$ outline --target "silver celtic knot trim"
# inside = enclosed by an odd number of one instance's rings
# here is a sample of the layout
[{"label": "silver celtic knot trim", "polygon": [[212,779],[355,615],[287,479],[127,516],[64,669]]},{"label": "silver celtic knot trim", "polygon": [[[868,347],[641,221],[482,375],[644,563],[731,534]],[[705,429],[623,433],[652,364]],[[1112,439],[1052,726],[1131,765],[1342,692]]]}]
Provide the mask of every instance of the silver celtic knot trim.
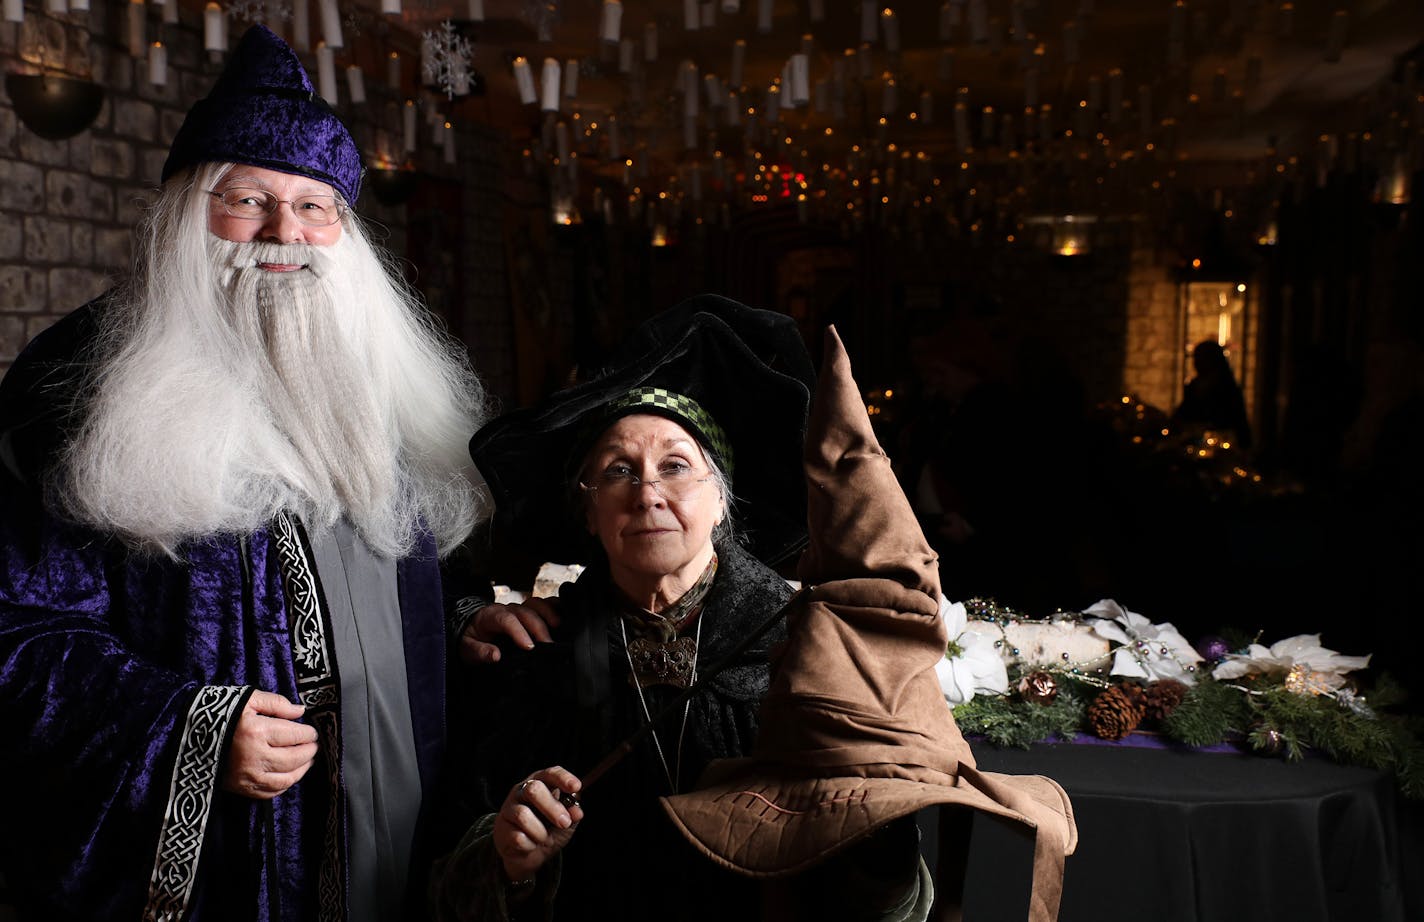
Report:
[{"label": "silver celtic knot trim", "polygon": [[247,686],[206,686],[200,689],[188,712],[179,743],[143,918],[147,922],[177,922],[183,917],[196,880],[199,856],[216,789],[217,773],[228,725],[234,718],[247,691]]}]

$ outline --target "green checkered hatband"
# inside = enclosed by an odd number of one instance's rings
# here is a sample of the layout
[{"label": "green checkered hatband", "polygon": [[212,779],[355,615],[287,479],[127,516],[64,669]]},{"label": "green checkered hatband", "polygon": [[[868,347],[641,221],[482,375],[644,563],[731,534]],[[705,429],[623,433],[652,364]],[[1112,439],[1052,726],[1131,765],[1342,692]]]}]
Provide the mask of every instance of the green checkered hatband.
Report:
[{"label": "green checkered hatband", "polygon": [[642,386],[630,390],[606,405],[602,419],[645,411],[687,422],[715,456],[724,473],[730,478],[733,471],[733,459],[732,448],[724,430],[704,407],[692,398],[660,387]]}]

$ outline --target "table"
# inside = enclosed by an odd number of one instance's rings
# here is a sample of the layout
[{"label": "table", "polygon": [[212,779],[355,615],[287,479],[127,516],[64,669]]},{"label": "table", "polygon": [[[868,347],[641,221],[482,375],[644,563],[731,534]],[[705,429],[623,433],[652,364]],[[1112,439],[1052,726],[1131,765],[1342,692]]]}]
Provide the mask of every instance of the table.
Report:
[{"label": "table", "polygon": [[[998,749],[981,742],[973,747],[980,769],[1016,774],[1037,773],[1056,778],[1072,799],[1080,840],[1076,853],[1067,860],[1060,922],[1237,922],[1389,922],[1424,918],[1420,878],[1424,878],[1424,811],[1398,794],[1392,775],[1309,757],[1298,764],[1257,755],[1121,745],[1037,744],[1028,750]],[[994,817],[976,817],[963,902],[966,922],[1026,919],[1032,843],[1022,831]],[[933,861],[938,814],[931,810],[919,814],[927,857]]]}]

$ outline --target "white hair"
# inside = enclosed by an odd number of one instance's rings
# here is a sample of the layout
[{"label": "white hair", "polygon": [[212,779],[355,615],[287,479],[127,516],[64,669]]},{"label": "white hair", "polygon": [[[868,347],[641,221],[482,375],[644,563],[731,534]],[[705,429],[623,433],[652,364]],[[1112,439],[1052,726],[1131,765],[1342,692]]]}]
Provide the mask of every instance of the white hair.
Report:
[{"label": "white hair", "polygon": [[[376,552],[395,558],[411,551],[425,526],[445,554],[465,539],[486,509],[486,493],[467,452],[467,441],[486,417],[486,397],[461,348],[433,322],[416,296],[368,240],[355,213],[347,212],[340,240],[328,247],[223,242],[208,231],[209,194],[231,165],[210,163],[166,183],[141,227],[132,277],[103,311],[94,372],[84,394],[82,423],[67,451],[56,480],[63,509],[79,521],[120,534],[133,544],[175,555],[184,541],[260,529],[280,512],[297,513],[309,529],[324,530],[344,514]],[[275,273],[255,268],[257,261],[310,265],[310,271]]]}]

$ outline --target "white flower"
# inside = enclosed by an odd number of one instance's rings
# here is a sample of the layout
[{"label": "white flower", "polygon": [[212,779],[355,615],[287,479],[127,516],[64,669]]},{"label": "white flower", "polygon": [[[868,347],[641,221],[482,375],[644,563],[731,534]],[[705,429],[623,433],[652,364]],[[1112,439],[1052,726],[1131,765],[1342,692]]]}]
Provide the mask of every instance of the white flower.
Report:
[{"label": "white flower", "polygon": [[1171,623],[1152,624],[1145,616],[1128,611],[1111,599],[1103,599],[1082,613],[1094,617],[1093,631],[1103,638],[1117,642],[1111,674],[1144,678],[1150,680],[1175,679],[1189,685],[1195,684],[1195,671],[1189,668],[1202,661],[1200,654],[1185,640]]},{"label": "white flower", "polygon": [[940,616],[945,620],[950,639],[945,656],[936,665],[936,671],[944,696],[951,705],[963,704],[973,698],[976,693],[1000,695],[1007,694],[1008,686],[1007,669],[996,647],[994,636],[966,630],[968,616],[963,603],[951,603],[941,594],[940,601]]},{"label": "white flower", "polygon": [[1322,647],[1319,634],[1298,635],[1279,641],[1268,648],[1258,644],[1251,644],[1245,654],[1228,654],[1212,673],[1216,679],[1232,679],[1254,674],[1289,676],[1294,672],[1333,690],[1344,686],[1343,673],[1368,666],[1370,656],[1345,656]]}]

